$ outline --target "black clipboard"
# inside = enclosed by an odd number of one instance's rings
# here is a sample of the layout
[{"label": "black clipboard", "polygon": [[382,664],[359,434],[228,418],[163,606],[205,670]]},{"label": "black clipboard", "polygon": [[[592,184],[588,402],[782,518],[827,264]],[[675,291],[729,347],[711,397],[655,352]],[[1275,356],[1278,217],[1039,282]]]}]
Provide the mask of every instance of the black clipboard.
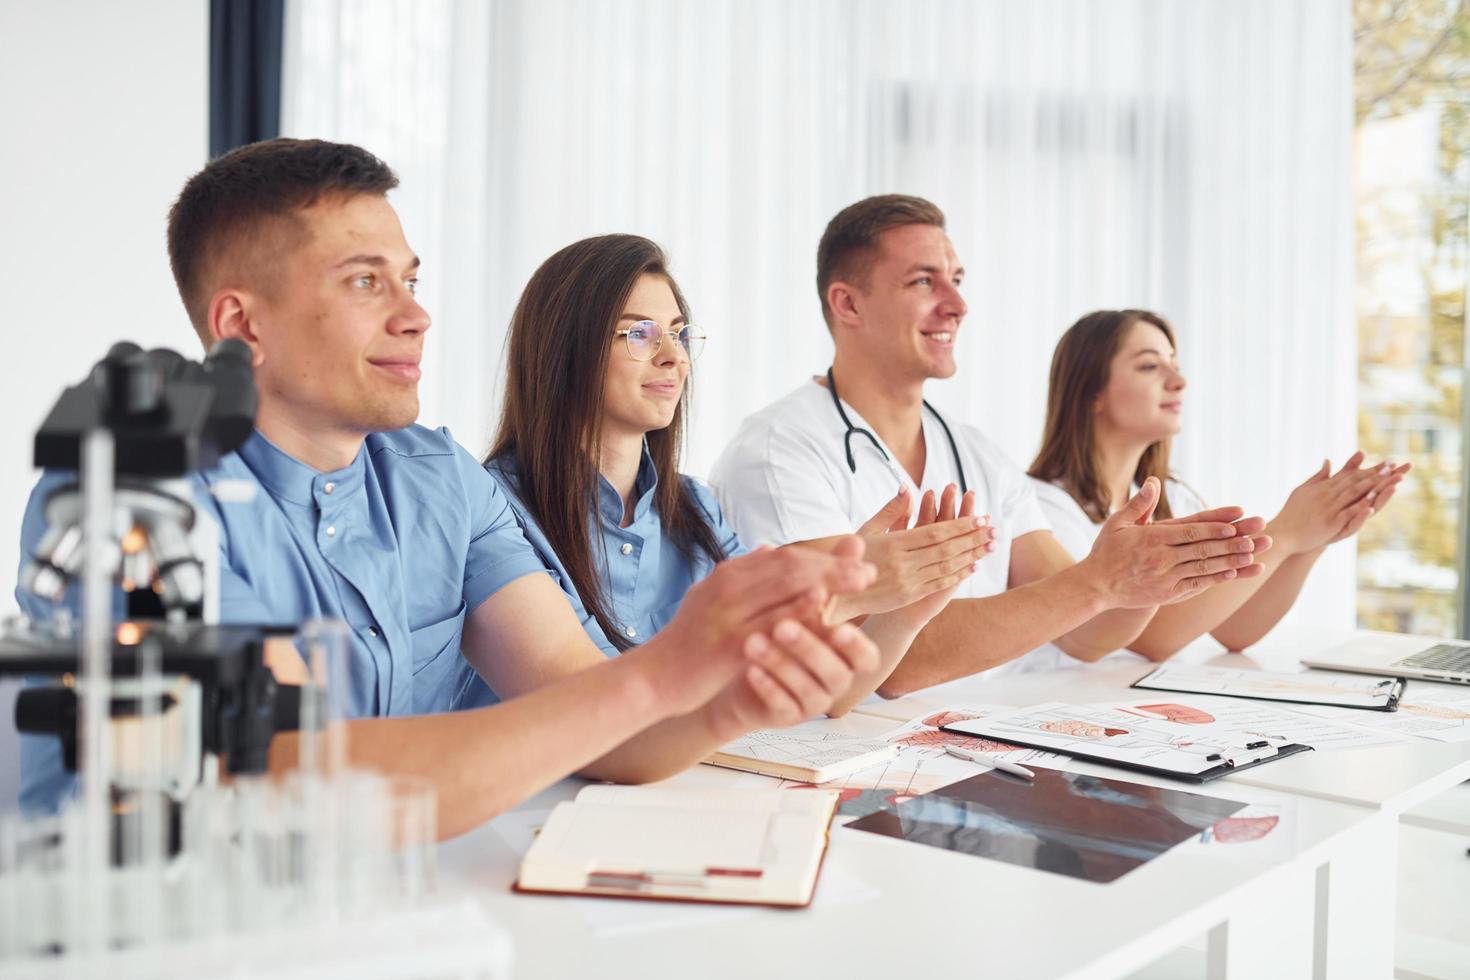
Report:
[{"label": "black clipboard", "polygon": [[1217,692],[1206,692],[1158,686],[1140,686],[1161,668],[1156,667],[1130,685],[1130,689],[1188,694],[1205,697],[1223,697],[1268,702],[1295,704],[1317,705],[1354,710],[1364,710],[1386,712],[1396,712],[1401,698],[1407,687],[1407,678],[1401,676],[1385,675],[1375,675],[1394,682],[1389,689],[1388,701],[1383,706],[1369,705],[1351,705],[1303,699],[1265,697],[1258,695],[1232,694]]},{"label": "black clipboard", "polygon": [[1123,769],[1197,784],[1201,784],[1227,775],[1270,763],[1286,757],[1314,750],[1310,745],[1294,743],[1274,747],[1275,751],[1269,755],[1243,763],[1232,764],[1228,762],[1196,773],[1189,773],[1131,762],[1122,761],[1114,758],[1059,748],[1043,744],[1018,740],[1009,733],[982,733],[954,728],[946,725],[939,730],[970,737],[981,737],[1019,746],[1112,766]]}]

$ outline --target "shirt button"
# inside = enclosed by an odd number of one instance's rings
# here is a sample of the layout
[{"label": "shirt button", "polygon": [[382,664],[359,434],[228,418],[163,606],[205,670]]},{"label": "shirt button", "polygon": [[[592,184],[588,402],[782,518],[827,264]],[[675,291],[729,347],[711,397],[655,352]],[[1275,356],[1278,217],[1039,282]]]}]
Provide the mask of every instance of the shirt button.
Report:
[{"label": "shirt button", "polygon": [[335,484],[332,482],[328,482],[324,484],[323,490],[327,494],[332,494],[335,488]]},{"label": "shirt button", "polygon": [[328,526],[325,530],[326,535],[329,537],[334,537],[336,533],[335,526]]},{"label": "shirt button", "polygon": [[634,638],[637,634],[636,628],[630,626],[625,629],[626,635],[630,638]]},{"label": "shirt button", "polygon": [[376,638],[379,634],[378,628],[371,626],[366,629],[370,637]]},{"label": "shirt button", "polygon": [[620,549],[622,554],[626,556],[632,553],[634,547],[629,543],[622,544]]}]

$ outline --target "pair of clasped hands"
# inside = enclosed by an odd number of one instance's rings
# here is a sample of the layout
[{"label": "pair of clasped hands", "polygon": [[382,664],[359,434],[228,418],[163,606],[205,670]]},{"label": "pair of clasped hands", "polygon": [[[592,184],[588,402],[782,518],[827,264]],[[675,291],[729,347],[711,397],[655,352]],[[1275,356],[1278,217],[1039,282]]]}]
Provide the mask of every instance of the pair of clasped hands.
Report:
[{"label": "pair of clasped hands", "polygon": [[975,495],[950,486],[941,495],[925,492],[914,515],[912,494],[904,488],[855,533],[775,548],[766,546],[720,564],[687,593],[676,617],[658,635],[676,649],[701,651],[707,681],[693,681],[688,661],[678,664],[684,696],[692,702],[718,688],[714,679],[723,672],[728,685],[717,696],[717,738],[731,737],[755,727],[780,727],[825,713],[861,678],[878,670],[884,653],[861,624],[878,616],[914,634],[943,608],[954,590],[995,546],[988,517],[974,515]]}]

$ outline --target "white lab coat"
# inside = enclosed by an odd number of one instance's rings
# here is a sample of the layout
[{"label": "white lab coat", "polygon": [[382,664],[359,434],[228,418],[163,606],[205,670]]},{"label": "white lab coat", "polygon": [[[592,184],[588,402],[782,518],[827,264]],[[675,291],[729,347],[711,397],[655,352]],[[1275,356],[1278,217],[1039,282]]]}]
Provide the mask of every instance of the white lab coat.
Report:
[{"label": "white lab coat", "polygon": [[[710,480],[726,517],[745,545],[780,544],[853,532],[893,497],[901,482],[909,488],[916,505],[923,492],[959,482],[954,455],[941,425],[927,409],[922,412],[926,455],[924,477],[917,486],[898,464],[888,466],[870,439],[855,434],[850,441],[857,469],[850,471],[844,452],[845,427],[826,388],[809,380],[789,394],[746,419],[713,468]],[[1027,533],[1050,530],[1028,476],[974,426],[948,418],[969,487],[977,493],[976,514],[989,514],[996,531],[996,548],[980,562],[979,570],[957,588],[956,598],[993,596],[1007,589],[1012,541]],[[844,407],[855,428],[872,428],[846,401]]]}]

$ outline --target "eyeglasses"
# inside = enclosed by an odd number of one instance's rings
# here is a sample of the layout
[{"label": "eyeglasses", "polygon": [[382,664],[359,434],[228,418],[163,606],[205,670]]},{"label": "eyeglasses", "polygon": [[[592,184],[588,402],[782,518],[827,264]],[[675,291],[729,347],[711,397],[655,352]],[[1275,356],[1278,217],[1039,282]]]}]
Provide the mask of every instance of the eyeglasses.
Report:
[{"label": "eyeglasses", "polygon": [[699,332],[698,328],[689,323],[677,330],[663,331],[656,322],[648,320],[634,322],[629,328],[616,331],[616,336],[624,338],[629,356],[636,361],[650,361],[659,351],[666,335],[682,346],[691,361],[698,358],[708,338]]}]

